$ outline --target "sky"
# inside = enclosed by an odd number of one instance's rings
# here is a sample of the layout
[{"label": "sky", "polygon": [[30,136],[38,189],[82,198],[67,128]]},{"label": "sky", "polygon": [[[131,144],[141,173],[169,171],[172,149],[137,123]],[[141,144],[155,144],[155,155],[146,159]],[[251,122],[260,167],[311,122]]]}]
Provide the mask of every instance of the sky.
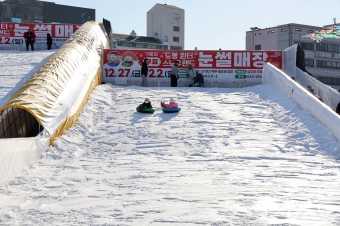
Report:
[{"label": "sky", "polygon": [[133,29],[139,36],[146,36],[146,14],[156,3],[174,5],[185,10],[185,50],[192,50],[196,47],[200,50],[218,50],[219,48],[227,50],[244,50],[246,31],[249,31],[251,27],[265,28],[290,23],[318,26],[328,25],[333,23],[333,17],[340,23],[340,16],[339,12],[340,6],[340,0],[287,0],[283,1],[263,0],[239,0],[235,1],[219,0],[211,0],[207,1],[197,0],[147,0],[143,1],[139,0],[118,1],[106,0],[95,1],[91,0],[56,0],[52,1],[48,0],[47,1],[59,4],[96,9],[96,19],[99,23],[104,18],[111,21],[112,28],[114,33],[130,34]]},{"label": "sky", "polygon": [[[142,87],[138,86],[120,87],[105,83],[95,88],[75,125],[55,141],[55,146],[49,148],[43,153],[39,162],[5,185],[0,186],[0,225],[109,225],[134,226],[147,225],[151,226],[166,225],[186,226],[203,225],[210,226],[247,225],[337,225],[340,221],[340,144],[331,131],[292,99],[268,85],[260,85],[243,88]],[[9,94],[13,88],[35,72],[43,62],[51,56],[54,51],[17,52],[0,50],[0,100]],[[173,97],[182,109],[179,113],[163,114],[158,103],[162,101],[168,102]],[[154,114],[143,114],[135,111],[136,106],[142,102],[147,96],[156,110]]]}]

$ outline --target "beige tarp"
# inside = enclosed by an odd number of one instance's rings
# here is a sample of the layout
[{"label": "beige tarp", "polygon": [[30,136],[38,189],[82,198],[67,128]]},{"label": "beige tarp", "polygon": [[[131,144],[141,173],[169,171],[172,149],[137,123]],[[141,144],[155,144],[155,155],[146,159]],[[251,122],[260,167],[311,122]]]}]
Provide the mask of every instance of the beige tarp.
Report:
[{"label": "beige tarp", "polygon": [[16,91],[0,109],[0,112],[7,108],[19,108],[24,109],[31,113],[44,128],[51,138],[51,145],[55,138],[61,135],[67,129],[73,126],[93,89],[101,82],[101,50],[109,46],[108,38],[105,34],[101,25],[93,21],[89,21],[79,28],[73,35],[41,68]]}]

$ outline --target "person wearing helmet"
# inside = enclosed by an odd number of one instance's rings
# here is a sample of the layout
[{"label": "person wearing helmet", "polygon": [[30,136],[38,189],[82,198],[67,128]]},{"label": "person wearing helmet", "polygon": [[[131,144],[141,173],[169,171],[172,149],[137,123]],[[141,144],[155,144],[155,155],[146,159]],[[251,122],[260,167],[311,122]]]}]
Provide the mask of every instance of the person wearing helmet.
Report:
[{"label": "person wearing helmet", "polygon": [[165,104],[164,102],[161,102],[161,107],[170,108],[178,108],[178,102],[177,104],[173,98],[171,98],[169,104]]},{"label": "person wearing helmet", "polygon": [[321,101],[323,102],[322,98],[317,95],[315,91],[311,86],[312,85],[307,85],[307,90],[313,95]]},{"label": "person wearing helmet", "polygon": [[142,110],[146,108],[152,108],[151,102],[150,102],[148,98],[145,98],[144,102],[143,103],[139,105],[139,109]]}]

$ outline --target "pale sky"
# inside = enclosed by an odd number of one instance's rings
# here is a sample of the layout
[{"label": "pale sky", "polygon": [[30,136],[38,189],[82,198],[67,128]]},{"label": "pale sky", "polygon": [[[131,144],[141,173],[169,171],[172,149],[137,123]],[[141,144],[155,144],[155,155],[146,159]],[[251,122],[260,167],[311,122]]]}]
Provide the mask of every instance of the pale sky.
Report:
[{"label": "pale sky", "polygon": [[46,0],[49,2],[54,2],[58,4],[96,9],[96,21],[101,22],[103,18],[111,21],[112,28],[114,33],[129,34],[133,29],[139,36],[146,36],[146,14],[156,3],[174,5],[185,10],[185,50],[192,50],[196,47],[200,50],[216,50],[220,48],[227,50],[241,50],[245,49],[245,40],[246,32],[252,27],[266,28],[289,23],[293,23],[316,26],[328,25],[333,23],[333,18],[337,18],[337,22],[340,23],[340,0],[287,0],[283,1],[273,0],[211,0],[207,1],[197,0],[130,0],[123,1],[111,0],[101,0],[97,1],[89,0]]}]

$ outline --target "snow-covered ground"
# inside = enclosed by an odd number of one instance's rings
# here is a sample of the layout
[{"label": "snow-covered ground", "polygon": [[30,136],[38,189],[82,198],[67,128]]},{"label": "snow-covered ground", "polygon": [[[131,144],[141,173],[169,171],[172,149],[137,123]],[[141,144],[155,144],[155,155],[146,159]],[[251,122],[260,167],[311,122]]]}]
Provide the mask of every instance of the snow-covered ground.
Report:
[{"label": "snow-covered ground", "polygon": [[44,62],[48,60],[51,55],[55,52],[55,50],[49,51],[32,52],[32,51],[25,52],[13,51],[5,51],[1,50],[0,53],[0,107],[3,103],[1,101],[6,95],[10,95],[14,87],[19,87],[36,71],[42,66]]},{"label": "snow-covered ground", "polygon": [[[111,85],[101,85],[94,90],[76,125],[55,141],[55,147],[49,147],[40,162],[21,176],[0,188],[0,225],[164,225],[208,225],[212,226],[233,225],[340,225],[340,144],[329,130],[308,112],[302,109],[295,101],[265,85],[235,89],[193,88],[163,88],[119,87]],[[0,82],[2,97],[8,94],[15,83],[9,80],[19,81],[42,60],[49,56],[46,51],[32,53],[31,57],[27,58],[27,53],[7,53],[6,58],[0,50]],[[183,111],[173,114],[165,114],[160,111],[159,101],[168,101],[171,96],[178,102]],[[156,109],[154,114],[139,114],[134,109],[145,97],[149,98]]]}]

